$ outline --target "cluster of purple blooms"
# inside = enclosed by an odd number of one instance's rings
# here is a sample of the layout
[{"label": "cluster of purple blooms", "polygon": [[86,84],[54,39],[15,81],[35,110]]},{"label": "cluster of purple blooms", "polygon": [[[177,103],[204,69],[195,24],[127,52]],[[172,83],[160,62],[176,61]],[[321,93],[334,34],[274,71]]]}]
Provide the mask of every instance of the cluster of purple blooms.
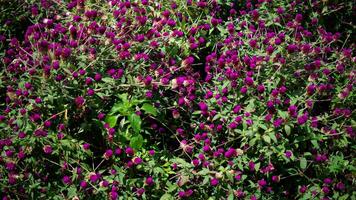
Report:
[{"label": "cluster of purple blooms", "polygon": [[[73,0],[66,4],[60,1],[53,5],[48,0],[41,0],[41,6],[33,6],[30,13],[37,16],[42,8],[59,6],[58,12],[28,27],[22,41],[10,37],[2,62],[5,67],[1,77],[6,92],[0,113],[1,136],[0,149],[1,193],[4,199],[33,195],[44,196],[61,193],[51,185],[51,181],[63,188],[65,198],[80,199],[93,195],[108,199],[147,198],[159,198],[164,195],[173,198],[206,198],[214,195],[218,198],[227,198],[230,194],[240,199],[261,199],[268,197],[332,199],[333,195],[342,196],[352,193],[352,167],[346,168],[355,153],[348,151],[355,139],[354,105],[355,63],[354,46],[339,45],[342,34],[329,32],[319,24],[318,17],[310,17],[297,12],[311,5],[300,0],[276,4],[270,0],[247,1],[243,3],[222,4],[215,0],[183,1],[159,3],[151,0],[129,1],[110,0],[100,9],[84,0]],[[117,117],[114,126],[110,121],[111,108],[123,93],[129,94],[130,98],[143,99],[152,104],[161,116],[153,116],[137,106],[133,112],[143,123],[139,134],[144,138],[142,148],[132,148],[131,129],[126,129],[125,113]],[[313,7],[321,10],[322,4],[318,1],[311,1]],[[123,103],[125,109],[130,109]]]}]

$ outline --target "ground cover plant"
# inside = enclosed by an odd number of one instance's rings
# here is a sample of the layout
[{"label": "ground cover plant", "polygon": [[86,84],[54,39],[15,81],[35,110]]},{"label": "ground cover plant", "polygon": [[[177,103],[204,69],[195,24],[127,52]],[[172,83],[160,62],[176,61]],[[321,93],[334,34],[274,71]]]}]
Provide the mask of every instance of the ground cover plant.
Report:
[{"label": "ground cover plant", "polygon": [[[182,0],[170,1],[137,0],[133,1],[105,0],[27,0],[2,9],[0,36],[1,45],[0,98],[0,194],[3,199],[217,199],[356,199],[355,176],[355,85],[355,26],[353,22],[356,6],[352,1],[287,0],[283,1]],[[13,18],[14,13],[18,13],[19,18]]]}]

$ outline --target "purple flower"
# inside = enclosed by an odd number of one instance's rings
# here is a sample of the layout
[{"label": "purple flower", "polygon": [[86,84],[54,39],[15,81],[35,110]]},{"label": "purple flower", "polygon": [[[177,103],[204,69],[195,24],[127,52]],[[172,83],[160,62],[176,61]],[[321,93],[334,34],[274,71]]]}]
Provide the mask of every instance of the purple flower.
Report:
[{"label": "purple flower", "polygon": [[280,176],[272,176],[272,181],[277,183],[278,182],[280,181]]},{"label": "purple flower", "polygon": [[83,144],[83,149],[86,150],[88,150],[90,148],[90,144],[86,143]]},{"label": "purple flower", "polygon": [[152,186],[154,183],[154,181],[152,177],[150,176],[146,178],[145,182],[148,186]]},{"label": "purple flower", "polygon": [[242,94],[246,94],[248,89],[246,88],[248,87],[243,86],[240,90],[240,91]]},{"label": "purple flower", "polygon": [[134,150],[130,147],[127,147],[125,151],[125,153],[129,155],[130,156],[132,156],[134,154]]},{"label": "purple flower", "polygon": [[303,115],[298,117],[297,120],[298,124],[301,125],[302,125],[307,122],[308,118],[309,117],[305,114],[303,114]]},{"label": "purple flower", "polygon": [[145,191],[145,189],[143,188],[139,188],[139,190],[138,188],[136,192],[138,196],[142,196]]},{"label": "purple flower", "polygon": [[330,178],[325,178],[323,181],[324,183],[329,185],[330,184],[331,184],[333,180]]},{"label": "purple flower", "polygon": [[302,185],[299,190],[300,193],[305,193],[307,190],[307,186],[303,185]]},{"label": "purple flower", "polygon": [[250,171],[254,171],[255,169],[255,163],[252,161],[249,162],[249,167]]},{"label": "purple flower", "polygon": [[149,155],[151,156],[155,155],[155,151],[153,150],[149,150]]},{"label": "purple flower", "polygon": [[265,90],[265,89],[264,85],[259,85],[257,86],[257,90],[259,93],[263,93]]},{"label": "purple flower", "polygon": [[198,105],[201,111],[207,111],[208,109],[208,108],[207,104],[203,102],[199,102]]},{"label": "purple flower", "polygon": [[235,122],[231,122],[229,125],[230,130],[231,129],[233,129],[237,128],[238,124]]},{"label": "purple flower", "polygon": [[345,188],[345,187],[344,183],[340,182],[339,181],[336,185],[336,189],[340,190],[344,190]]},{"label": "purple flower", "polygon": [[80,182],[80,187],[82,188],[86,188],[87,186],[87,182],[83,180]]},{"label": "purple flower", "polygon": [[83,106],[85,101],[84,97],[80,96],[79,96],[75,98],[75,103],[77,106],[78,107],[82,107]]},{"label": "purple flower", "polygon": [[219,184],[219,180],[215,178],[212,178],[210,181],[211,186],[217,186]]},{"label": "purple flower", "polygon": [[276,119],[273,123],[274,127],[278,128],[279,127],[281,126],[284,120],[281,118]]},{"label": "purple flower", "polygon": [[104,157],[107,159],[109,159],[111,156],[112,158],[113,152],[111,149],[110,149],[106,150],[106,152],[104,153]]},{"label": "purple flower", "polygon": [[246,85],[251,86],[253,85],[254,81],[251,77],[246,77],[244,81]]},{"label": "purple flower", "polygon": [[133,159],[133,163],[137,165],[141,164],[142,163],[142,159],[140,157],[136,157]]},{"label": "purple flower", "polygon": [[63,47],[62,52],[61,54],[64,59],[69,57],[71,54],[71,49],[69,48],[64,48]]},{"label": "purple flower", "polygon": [[192,163],[196,168],[200,163],[201,162],[197,159],[194,159],[193,158]]},{"label": "purple flower", "polygon": [[97,81],[97,82],[102,80],[102,77],[100,73],[96,73],[94,77],[94,80]]},{"label": "purple flower", "polygon": [[185,196],[185,192],[183,191],[179,191],[178,194],[179,198],[184,198]]},{"label": "purple flower", "polygon": [[87,95],[89,96],[93,96],[95,93],[94,89],[90,88],[87,90]]},{"label": "purple flower", "polygon": [[69,176],[64,176],[63,179],[62,179],[65,184],[69,185],[71,182],[71,180]]},{"label": "purple flower", "polygon": [[288,158],[290,158],[292,156],[292,152],[288,150],[288,151],[285,152],[285,156]]},{"label": "purple flower", "polygon": [[236,150],[233,148],[228,148],[230,149],[226,151],[224,155],[226,158],[230,158],[236,156],[237,154]]},{"label": "purple flower", "polygon": [[89,178],[92,183],[93,181],[93,183],[97,181],[100,177],[98,174],[92,172],[92,174],[91,172]]},{"label": "purple flower", "polygon": [[43,147],[43,151],[47,154],[51,154],[53,151],[51,146],[50,145],[46,145]]},{"label": "purple flower", "polygon": [[267,182],[263,179],[259,180],[258,179],[258,184],[260,188],[262,188],[266,186],[267,184]]},{"label": "purple flower", "polygon": [[328,194],[330,191],[330,189],[326,186],[325,185],[322,189],[322,191],[324,194]]}]

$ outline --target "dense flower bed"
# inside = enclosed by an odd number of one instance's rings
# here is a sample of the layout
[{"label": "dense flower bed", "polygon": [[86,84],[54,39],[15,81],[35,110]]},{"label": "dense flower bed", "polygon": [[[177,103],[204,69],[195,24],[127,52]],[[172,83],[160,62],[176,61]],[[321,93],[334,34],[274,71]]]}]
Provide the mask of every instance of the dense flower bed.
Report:
[{"label": "dense flower bed", "polygon": [[[89,199],[277,199],[351,199],[355,197],[355,106],[356,98],[354,91],[356,62],[353,23],[343,21],[343,16],[354,15],[355,6],[351,2],[305,1],[273,1],[269,0],[249,1],[190,0],[164,1],[143,0],[137,1],[107,1],[73,0],[69,2],[43,0],[39,4],[28,1],[33,23],[26,30],[22,40],[1,35],[2,47],[6,47],[2,61],[1,79],[0,144],[0,186],[3,199]],[[338,23],[346,23],[350,28],[343,27],[344,32],[330,32],[325,25],[330,13],[337,13]],[[341,9],[348,11],[343,14],[338,13]]]}]

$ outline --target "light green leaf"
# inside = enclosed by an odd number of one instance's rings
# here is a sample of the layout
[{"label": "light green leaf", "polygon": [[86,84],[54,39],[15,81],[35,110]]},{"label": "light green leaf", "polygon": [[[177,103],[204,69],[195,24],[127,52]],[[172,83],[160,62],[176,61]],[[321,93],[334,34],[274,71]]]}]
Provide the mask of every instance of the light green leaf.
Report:
[{"label": "light green leaf", "polygon": [[307,161],[303,156],[300,160],[300,166],[303,170],[304,169],[307,167]]},{"label": "light green leaf", "polygon": [[160,199],[161,200],[173,200],[174,199],[172,195],[167,193],[163,195]]},{"label": "light green leaf", "polygon": [[115,103],[110,112],[110,114],[116,114],[118,112],[123,113],[123,104],[120,102],[116,103]]},{"label": "light green leaf", "polygon": [[264,135],[262,136],[264,140],[264,141],[270,144],[271,143],[271,139],[268,135]]},{"label": "light green leaf", "polygon": [[259,163],[259,162],[255,164],[255,170],[258,171],[260,169],[261,163]]},{"label": "light green leaf", "polygon": [[114,127],[116,125],[118,117],[118,115],[115,116],[107,115],[105,119],[105,122],[109,124],[110,127]]},{"label": "light green leaf", "polygon": [[234,194],[232,193],[228,196],[228,200],[234,200]]},{"label": "light green leaf", "polygon": [[271,132],[268,134],[271,139],[276,143],[277,143],[277,139],[274,132]]},{"label": "light green leaf", "polygon": [[68,197],[71,197],[69,198],[76,196],[77,194],[77,189],[75,187],[71,187],[69,188],[68,189]]},{"label": "light green leaf", "polygon": [[142,109],[147,113],[152,115],[155,116],[157,115],[157,110],[153,105],[146,103],[140,108]]}]

